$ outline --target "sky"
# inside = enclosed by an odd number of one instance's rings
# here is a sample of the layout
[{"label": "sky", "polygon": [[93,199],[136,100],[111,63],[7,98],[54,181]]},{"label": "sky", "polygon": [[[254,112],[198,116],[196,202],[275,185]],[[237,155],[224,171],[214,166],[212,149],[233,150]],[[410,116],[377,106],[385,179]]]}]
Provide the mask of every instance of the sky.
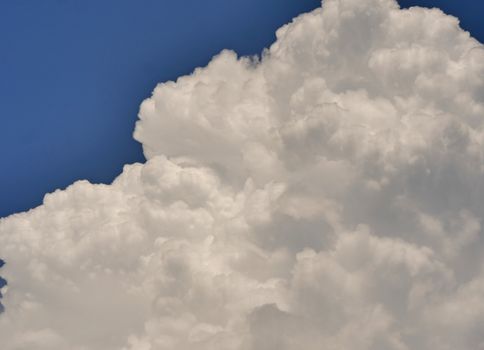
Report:
[{"label": "sky", "polygon": [[149,95],[158,82],[175,79],[181,75],[190,73],[195,67],[205,65],[211,57],[225,48],[231,48],[243,55],[257,54],[274,40],[275,30],[298,14],[315,8],[319,4],[316,0],[212,1],[168,1],[146,0],[142,2],[130,0],[112,1],[2,1],[0,5],[0,53],[0,112],[1,118],[0,157],[3,163],[0,179],[0,217],[24,210],[40,204],[45,193],[64,187],[78,179],[109,183],[122,169],[123,164],[144,161],[140,145],[132,139],[132,134],[140,102]]},{"label": "sky", "polygon": [[[226,2],[181,7],[175,16],[139,1],[110,8],[63,1],[54,10],[43,1],[36,9],[21,1],[1,13],[5,24],[19,28],[5,43],[2,69],[18,65],[29,81],[16,80],[16,69],[7,69],[1,96],[21,97],[10,111],[2,141],[11,140],[3,165],[11,160],[20,162],[2,168],[3,184],[13,195],[18,187],[36,201],[34,186],[62,187],[45,195],[41,206],[0,219],[0,348],[7,350],[33,349],[40,350],[290,350],[349,349],[372,350],[484,350],[484,45],[459,26],[459,20],[435,8],[401,8],[395,0],[327,0],[295,18],[283,11],[277,21],[272,8],[284,8],[278,2],[236,3],[252,16]],[[252,24],[257,22],[276,33],[263,36]],[[262,50],[251,46],[257,40],[264,50],[261,56],[244,55]],[[72,163],[83,170],[69,178]],[[162,35],[162,50],[155,42]],[[480,10],[468,7],[473,16]]]},{"label": "sky", "polygon": [[[257,55],[275,40],[274,31],[298,14],[309,11],[319,6],[318,0],[257,0],[235,1],[216,0],[204,1],[188,0],[184,2],[144,0],[141,7],[139,1],[118,0],[114,1],[23,1],[0,1],[0,121],[0,157],[2,164],[0,175],[0,217],[29,209],[41,204],[45,194],[67,186],[76,180],[85,179],[95,183],[109,183],[121,172],[123,165],[144,161],[141,145],[131,137],[141,100],[148,98],[156,84],[191,72],[195,67],[203,66],[217,53],[226,48],[235,50],[239,55]],[[437,0],[407,1],[401,0],[401,6],[437,6],[461,19],[461,25],[482,42],[484,31],[481,21],[484,5],[479,0],[441,1]]]}]

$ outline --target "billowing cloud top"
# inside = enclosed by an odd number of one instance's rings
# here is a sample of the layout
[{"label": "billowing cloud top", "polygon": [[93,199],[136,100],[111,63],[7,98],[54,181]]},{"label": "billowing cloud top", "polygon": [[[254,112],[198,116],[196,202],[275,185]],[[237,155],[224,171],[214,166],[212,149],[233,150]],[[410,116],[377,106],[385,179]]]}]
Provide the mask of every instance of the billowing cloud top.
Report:
[{"label": "billowing cloud top", "polygon": [[301,16],[277,31],[277,40],[259,59],[241,57],[227,50],[217,55],[208,66],[175,81],[160,84],[142,105],[134,137],[142,143],[148,162],[126,166],[112,185],[93,185],[83,180],[46,196],[42,207],[0,220],[0,255],[7,263],[1,270],[9,285],[2,300],[6,311],[0,315],[0,344],[5,350],[162,350],[166,349],[257,350],[323,349],[328,350],[484,350],[484,231],[484,47],[459,28],[458,20],[435,9],[412,8],[402,11],[394,0],[326,0],[321,8]]}]

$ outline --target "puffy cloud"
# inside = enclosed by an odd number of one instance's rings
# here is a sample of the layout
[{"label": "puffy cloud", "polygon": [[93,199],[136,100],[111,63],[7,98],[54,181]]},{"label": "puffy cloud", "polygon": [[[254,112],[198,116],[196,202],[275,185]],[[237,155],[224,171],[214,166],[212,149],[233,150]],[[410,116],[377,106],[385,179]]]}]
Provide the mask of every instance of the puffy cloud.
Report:
[{"label": "puffy cloud", "polygon": [[484,261],[481,253],[484,245],[484,47],[459,28],[458,20],[435,9],[400,9],[394,0],[326,0],[321,8],[297,18],[277,31],[277,41],[257,59],[225,51],[191,75],[156,86],[152,96],[142,103],[134,137],[143,144],[147,163],[128,165],[111,185],[96,185],[81,181],[46,196],[41,207],[0,220],[0,255],[7,263],[1,270],[9,285],[3,289],[5,310],[0,317],[0,337],[3,349],[96,350],[220,349],[249,350],[271,349],[466,350],[484,349]]}]

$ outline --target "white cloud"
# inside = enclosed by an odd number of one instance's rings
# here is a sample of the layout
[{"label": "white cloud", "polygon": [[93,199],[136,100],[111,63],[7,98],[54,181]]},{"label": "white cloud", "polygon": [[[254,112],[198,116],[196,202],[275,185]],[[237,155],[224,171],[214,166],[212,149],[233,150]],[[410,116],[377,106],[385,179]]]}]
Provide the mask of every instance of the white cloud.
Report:
[{"label": "white cloud", "polygon": [[484,349],[484,261],[481,253],[484,246],[484,47],[459,28],[457,20],[437,10],[413,8],[401,11],[393,0],[326,0],[322,8],[301,16],[277,31],[277,41],[257,60],[225,51],[191,75],[158,85],[150,98],[142,103],[134,137],[143,144],[147,163],[128,165],[112,185],[95,185],[81,181],[46,196],[42,207],[0,220],[0,256],[7,261],[1,272],[9,283],[3,302],[7,309],[0,317],[0,340],[3,349],[96,350],[220,349],[255,350],[269,349],[466,350]]}]

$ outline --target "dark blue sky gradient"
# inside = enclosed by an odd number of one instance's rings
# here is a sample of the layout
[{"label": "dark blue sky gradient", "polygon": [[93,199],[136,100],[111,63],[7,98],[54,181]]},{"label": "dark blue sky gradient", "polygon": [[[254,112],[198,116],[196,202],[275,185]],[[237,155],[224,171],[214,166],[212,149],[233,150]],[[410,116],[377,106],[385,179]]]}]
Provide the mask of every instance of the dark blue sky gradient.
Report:
[{"label": "dark blue sky gradient", "polygon": [[[319,6],[319,0],[186,0],[182,1],[154,0],[18,0],[0,2],[0,217],[40,205],[45,193],[64,187],[79,179],[108,183],[120,172],[124,164],[144,161],[140,145],[131,138],[140,102],[149,95],[156,84],[191,72],[195,67],[205,65],[213,55],[225,48],[233,49],[241,55],[257,54],[275,40],[274,31],[299,13],[306,12]],[[403,6],[419,5],[441,7],[445,11],[460,17],[464,28],[483,41],[483,26],[478,22],[482,18],[484,2],[476,0],[428,1],[402,1]]]}]

